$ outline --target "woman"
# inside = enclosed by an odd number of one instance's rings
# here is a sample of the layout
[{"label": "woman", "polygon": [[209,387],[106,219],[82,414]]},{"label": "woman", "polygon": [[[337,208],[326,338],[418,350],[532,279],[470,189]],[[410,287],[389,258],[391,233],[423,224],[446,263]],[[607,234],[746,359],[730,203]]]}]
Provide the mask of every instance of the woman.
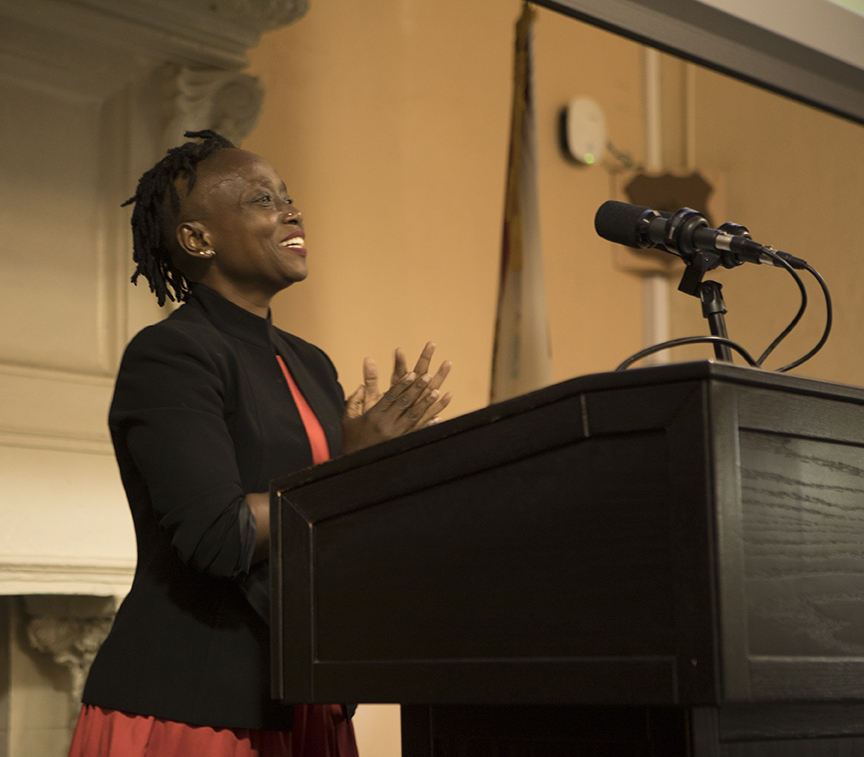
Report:
[{"label": "woman", "polygon": [[133,585],[91,670],[70,754],[76,757],[142,757],[356,755],[353,732],[341,705],[287,706],[269,699],[269,635],[267,619],[268,482],[295,470],[434,423],[450,399],[438,391],[450,367],[445,362],[433,378],[426,374],[434,345],[427,345],[412,373],[398,350],[391,389],[380,396],[373,363],[364,364],[364,384],[345,402],[332,362],[317,348],[272,326],[268,316],[272,296],[308,275],[302,217],[272,166],[210,131],[186,134],[204,140],[176,147],[139,181],[133,216],[135,275],[147,278],[161,305],[169,298],[186,302],[167,319],[142,331],[130,342],[121,365],[108,422],[137,533],[138,564]]}]

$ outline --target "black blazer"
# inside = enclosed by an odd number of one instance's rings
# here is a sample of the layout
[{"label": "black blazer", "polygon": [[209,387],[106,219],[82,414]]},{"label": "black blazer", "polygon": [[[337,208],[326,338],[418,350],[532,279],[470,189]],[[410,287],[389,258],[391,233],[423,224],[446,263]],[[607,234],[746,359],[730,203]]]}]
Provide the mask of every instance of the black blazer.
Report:
[{"label": "black blazer", "polygon": [[[280,354],[323,426],[333,457],[340,453],[344,396],[332,364],[322,351],[228,301],[199,284],[189,301],[164,321],[143,330],[131,341],[122,360],[108,422],[136,531],[138,560],[134,582],[92,667],[83,696],[84,703],[189,723],[217,727],[282,729],[291,727],[292,709],[269,699],[269,633],[265,608],[254,609],[248,600],[250,564],[255,535],[254,518],[244,500],[245,493],[267,491],[271,480],[312,464],[311,450],[298,412],[275,355]],[[266,576],[266,561],[255,566],[254,577]]]}]

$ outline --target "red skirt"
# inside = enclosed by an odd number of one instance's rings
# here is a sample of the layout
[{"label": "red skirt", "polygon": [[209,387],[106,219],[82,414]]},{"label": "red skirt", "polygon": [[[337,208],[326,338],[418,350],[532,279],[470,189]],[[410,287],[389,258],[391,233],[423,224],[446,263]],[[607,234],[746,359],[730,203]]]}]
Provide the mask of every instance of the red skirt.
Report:
[{"label": "red skirt", "polygon": [[358,757],[352,723],[345,718],[341,705],[295,705],[293,731],[275,731],[235,728],[215,728],[188,724],[83,704],[72,740],[69,757]]}]

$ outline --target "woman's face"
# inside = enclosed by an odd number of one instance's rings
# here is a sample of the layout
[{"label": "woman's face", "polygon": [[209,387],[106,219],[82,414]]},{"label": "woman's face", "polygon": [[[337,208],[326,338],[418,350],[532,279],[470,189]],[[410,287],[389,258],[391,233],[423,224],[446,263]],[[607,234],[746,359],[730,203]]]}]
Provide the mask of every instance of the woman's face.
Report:
[{"label": "woman's face", "polygon": [[198,280],[227,296],[226,290],[267,302],[276,293],[307,276],[306,250],[302,216],[289,199],[285,185],[271,165],[255,154],[239,149],[222,149],[198,164],[196,185],[184,202],[178,229],[179,242],[188,253],[190,243],[206,255],[210,249],[216,254],[206,260],[206,266]]}]

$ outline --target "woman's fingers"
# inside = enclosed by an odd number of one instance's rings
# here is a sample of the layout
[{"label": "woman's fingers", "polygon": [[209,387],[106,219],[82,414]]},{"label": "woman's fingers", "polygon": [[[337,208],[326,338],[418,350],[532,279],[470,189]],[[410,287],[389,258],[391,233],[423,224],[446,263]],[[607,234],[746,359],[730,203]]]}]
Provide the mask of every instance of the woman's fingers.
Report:
[{"label": "woman's fingers", "polygon": [[436,422],[440,421],[439,414],[445,410],[452,400],[453,395],[451,392],[447,392],[430,408],[423,420],[423,425],[429,425],[430,422],[434,420]]},{"label": "woman's fingers", "polygon": [[369,410],[380,400],[381,396],[378,386],[378,376],[377,367],[373,359],[366,357],[363,363],[363,384],[365,392],[363,408],[364,412]]},{"label": "woman's fingers", "polygon": [[444,361],[441,365],[436,373],[432,378],[429,384],[430,391],[431,390],[439,389],[443,383],[450,371],[452,364],[450,361]]},{"label": "woman's fingers", "polygon": [[[436,424],[440,419],[440,414],[448,405],[452,396],[449,392],[442,396],[439,389],[452,367],[449,361],[443,362],[435,374],[419,373],[415,370],[397,377],[397,373],[405,369],[404,355],[397,349],[394,365],[393,384],[384,395],[377,392],[377,373],[373,362],[367,359],[364,363],[364,383],[348,400],[343,421],[343,452],[351,452],[399,436],[414,430]],[[428,368],[435,346],[431,341],[425,348],[417,365],[422,368]]]},{"label": "woman's fingers", "polygon": [[413,372],[404,375],[396,382],[394,372],[394,383],[384,396],[388,408],[396,408],[399,414],[407,414],[412,429],[422,427],[449,404],[452,395],[448,393],[445,400],[441,398],[439,390],[453,366],[450,361],[444,361],[433,377],[426,373],[419,373],[416,368],[427,368],[434,352],[435,342],[428,342]]},{"label": "woman's fingers", "polygon": [[378,376],[377,367],[373,359],[366,357],[363,362],[363,383],[368,393],[377,394],[378,392]]},{"label": "woman's fingers", "polygon": [[388,413],[390,420],[400,426],[406,425],[400,422],[402,416],[406,414],[424,395],[432,378],[427,374],[417,376],[413,371],[405,376],[385,393],[377,407],[380,412]]},{"label": "woman's fingers", "polygon": [[[431,341],[426,343],[412,371],[416,376],[421,376],[427,373],[437,345]],[[391,386],[395,385],[407,375],[407,364],[403,351],[397,347],[395,352],[394,367],[391,379]],[[446,372],[438,379],[436,389],[446,376]],[[449,363],[447,369],[449,372]]]},{"label": "woman's fingers", "polygon": [[431,341],[426,343],[415,365],[413,372],[419,376],[426,374],[428,371],[430,363],[436,347],[435,343]]},{"label": "woman's fingers", "polygon": [[361,385],[355,391],[346,401],[344,413],[344,418],[349,419],[360,417],[365,411],[364,403],[365,393],[365,386]]},{"label": "woman's fingers", "polygon": [[394,430],[404,433],[426,427],[440,421],[440,415],[450,403],[453,394],[449,392],[442,396],[438,388],[430,388],[434,378],[427,374],[412,381],[401,382],[388,400],[388,409],[393,415]]},{"label": "woman's fingers", "polygon": [[431,400],[426,406],[422,414],[416,422],[412,430],[423,428],[440,422],[440,414],[449,404],[452,398],[452,393],[449,392],[442,396],[437,390],[432,390],[428,396]]},{"label": "woman's fingers", "polygon": [[399,382],[407,373],[407,367],[405,357],[403,352],[400,348],[396,348],[395,352],[393,372],[391,378],[391,386]]}]

